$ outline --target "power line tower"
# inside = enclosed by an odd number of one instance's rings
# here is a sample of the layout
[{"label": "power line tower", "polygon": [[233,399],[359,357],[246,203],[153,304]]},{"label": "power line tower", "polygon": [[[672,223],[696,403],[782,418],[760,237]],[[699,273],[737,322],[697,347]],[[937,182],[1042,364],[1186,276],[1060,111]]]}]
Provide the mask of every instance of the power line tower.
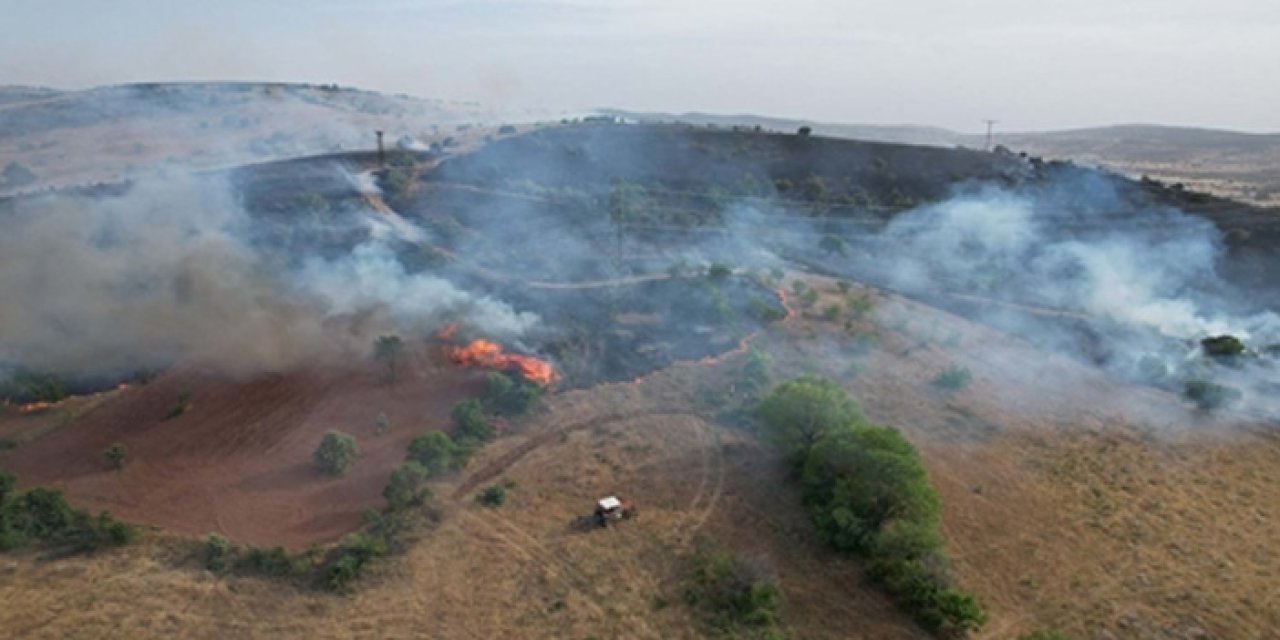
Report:
[{"label": "power line tower", "polygon": [[986,130],[985,151],[990,151],[992,147],[993,129],[994,125],[999,121],[992,119],[987,119],[983,121],[986,123]]}]

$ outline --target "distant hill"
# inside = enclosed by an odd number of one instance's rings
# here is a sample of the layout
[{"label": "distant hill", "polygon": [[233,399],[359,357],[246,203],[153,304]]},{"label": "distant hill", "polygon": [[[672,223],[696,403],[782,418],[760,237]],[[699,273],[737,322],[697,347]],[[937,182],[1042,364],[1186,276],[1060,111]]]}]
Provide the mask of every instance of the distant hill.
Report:
[{"label": "distant hill", "polygon": [[158,166],[209,168],[374,146],[374,130],[385,130],[389,145],[406,135],[422,139],[455,135],[459,127],[521,119],[523,114],[499,114],[478,104],[383,94],[332,85],[277,83],[212,83],[147,83],[108,86],[72,91],[20,86],[0,86],[0,171],[13,164],[22,180],[0,179],[0,194],[31,191],[51,187],[120,180]]},{"label": "distant hill", "polygon": [[[1065,159],[1107,168],[1132,176],[1146,175],[1169,182],[1182,182],[1188,187],[1266,206],[1280,206],[1280,134],[1255,134],[1213,129],[1136,124],[1044,132],[995,132],[993,143],[1032,155]],[[643,122],[683,122],[699,125],[755,127],[778,131],[792,131],[807,125],[817,135],[907,144],[984,148],[986,141],[983,135],[958,133],[944,128],[913,125],[874,125],[829,123],[748,115],[722,115],[699,113],[668,114],[602,109],[602,113]]]}]

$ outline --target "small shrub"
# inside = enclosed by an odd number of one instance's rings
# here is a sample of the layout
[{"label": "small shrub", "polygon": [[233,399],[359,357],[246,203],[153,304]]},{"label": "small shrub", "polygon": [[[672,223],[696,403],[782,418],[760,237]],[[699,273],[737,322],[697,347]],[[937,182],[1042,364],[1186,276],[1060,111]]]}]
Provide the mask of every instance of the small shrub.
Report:
[{"label": "small shrub", "polygon": [[779,637],[776,628],[780,618],[780,594],[776,582],[764,563],[746,560],[728,551],[704,548],[697,551],[693,557],[691,574],[685,594],[685,601],[703,611],[711,625],[720,632],[739,637],[740,632],[752,629],[775,631],[766,637]]},{"label": "small shrub", "polygon": [[1231,405],[1243,398],[1243,393],[1234,388],[1204,380],[1189,380],[1184,385],[1184,397],[1194,402],[1200,411],[1211,411]]},{"label": "small shrub", "polygon": [[380,412],[375,419],[375,432],[379,435],[384,434],[389,428],[390,424],[388,416],[384,412]]},{"label": "small shrub", "polygon": [[329,431],[324,435],[320,444],[313,455],[313,460],[317,467],[324,472],[335,475],[344,475],[354,463],[359,455],[359,451],[354,438],[347,434],[337,431]]},{"label": "small shrub", "polygon": [[727,265],[720,263],[713,263],[708,267],[707,276],[713,280],[723,280],[732,275],[732,268]]},{"label": "small shrub", "polygon": [[485,488],[476,498],[483,505],[489,507],[499,507],[505,503],[507,495],[507,489],[502,485],[496,484]]},{"label": "small shrub", "polygon": [[192,392],[187,389],[179,393],[176,405],[165,415],[165,420],[170,420],[179,417],[189,410],[192,398]]},{"label": "small shrub", "polygon": [[374,358],[384,364],[386,381],[393,383],[398,379],[399,365],[404,349],[404,342],[399,336],[391,335],[383,335],[376,339],[374,345]]},{"label": "small shrub", "polygon": [[838,318],[841,311],[840,305],[836,304],[830,304],[823,309],[823,319],[829,321],[834,321]]},{"label": "small shrub", "polygon": [[127,449],[123,444],[114,443],[103,452],[104,456],[113,469],[119,470],[123,469],[127,456]]},{"label": "small shrub", "polygon": [[231,557],[234,550],[229,540],[217,533],[210,533],[205,537],[204,554],[205,568],[214,573],[220,573],[230,568]]},{"label": "small shrub", "polygon": [[971,380],[971,373],[967,368],[956,365],[950,365],[933,378],[931,383],[934,387],[948,391],[957,391],[966,387]]},{"label": "small shrub", "polygon": [[1229,335],[1222,335],[1218,336],[1208,337],[1201,340],[1201,346],[1205,355],[1216,359],[1230,360],[1246,354],[1247,350],[1245,346],[1239,339]]}]

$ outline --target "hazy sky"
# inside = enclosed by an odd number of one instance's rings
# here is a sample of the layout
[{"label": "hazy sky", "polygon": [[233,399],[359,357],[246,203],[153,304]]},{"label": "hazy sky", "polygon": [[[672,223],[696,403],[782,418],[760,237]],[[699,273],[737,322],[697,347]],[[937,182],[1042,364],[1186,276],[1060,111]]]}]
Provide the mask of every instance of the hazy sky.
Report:
[{"label": "hazy sky", "polygon": [[579,108],[601,106],[673,111],[747,112],[850,122],[934,124],[962,130],[979,130],[983,118],[997,118],[1002,130],[1060,128],[1124,122],[1155,122],[1280,132],[1280,0],[788,0],[595,0],[281,0],[274,2],[246,0],[0,0],[0,84],[35,84],[71,88],[130,81],[223,79],[324,82],[431,97],[473,99],[505,107]]}]

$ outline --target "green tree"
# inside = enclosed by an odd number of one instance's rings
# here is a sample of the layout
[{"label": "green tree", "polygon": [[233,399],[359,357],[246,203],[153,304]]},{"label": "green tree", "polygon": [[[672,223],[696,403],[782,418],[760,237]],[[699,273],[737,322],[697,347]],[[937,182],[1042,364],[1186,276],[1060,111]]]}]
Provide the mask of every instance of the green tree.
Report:
[{"label": "green tree", "polygon": [[403,464],[393,471],[390,476],[389,481],[382,494],[391,510],[396,511],[412,506],[419,505],[430,496],[431,492],[426,486],[426,481],[431,474],[427,468],[417,462],[411,461]]},{"label": "green tree", "polygon": [[317,467],[327,473],[338,475],[345,474],[359,456],[359,451],[354,438],[346,433],[335,431],[329,431],[323,437],[320,444],[313,455],[313,460]]},{"label": "green tree", "polygon": [[803,137],[811,136],[812,130],[810,126],[802,126],[797,129],[797,134]]},{"label": "green tree", "polygon": [[383,363],[386,368],[386,379],[393,384],[398,378],[398,366],[404,350],[403,340],[397,335],[383,335],[376,339],[374,345],[374,358]]},{"label": "green tree", "polygon": [[759,413],[766,427],[768,436],[794,464],[801,465],[811,446],[830,430],[863,420],[863,415],[857,404],[842,387],[832,381],[814,376],[804,376],[781,384],[760,403]]},{"label": "green tree", "polygon": [[460,452],[457,444],[446,434],[440,431],[431,431],[416,436],[409,442],[407,459],[420,465],[426,469],[429,477],[438,477],[460,466]]},{"label": "green tree", "polygon": [[484,415],[483,406],[478,399],[469,399],[457,403],[451,411],[451,417],[455,425],[458,442],[471,446],[488,441],[493,435],[492,428],[488,420]]},{"label": "green tree", "polygon": [[230,560],[235,548],[228,539],[216,533],[210,533],[205,537],[204,560],[206,569],[215,573],[220,573],[230,568]]}]

